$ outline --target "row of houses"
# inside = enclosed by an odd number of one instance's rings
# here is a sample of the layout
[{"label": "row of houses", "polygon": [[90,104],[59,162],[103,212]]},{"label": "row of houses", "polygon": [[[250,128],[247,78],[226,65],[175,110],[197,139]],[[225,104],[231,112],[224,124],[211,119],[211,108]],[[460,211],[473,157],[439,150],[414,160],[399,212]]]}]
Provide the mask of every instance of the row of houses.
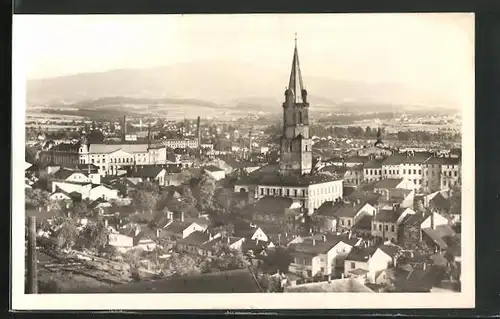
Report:
[{"label": "row of houses", "polygon": [[428,152],[407,152],[394,154],[380,158],[376,158],[370,155],[366,156],[360,156],[358,155],[345,158],[333,158],[322,162],[319,166],[319,171],[325,174],[334,174],[339,175],[343,178],[346,185],[356,186],[366,182],[371,182],[383,179],[392,178],[403,178],[413,182],[416,188],[425,191],[433,192],[442,189],[452,188],[461,184],[461,161],[459,157],[441,156]]}]

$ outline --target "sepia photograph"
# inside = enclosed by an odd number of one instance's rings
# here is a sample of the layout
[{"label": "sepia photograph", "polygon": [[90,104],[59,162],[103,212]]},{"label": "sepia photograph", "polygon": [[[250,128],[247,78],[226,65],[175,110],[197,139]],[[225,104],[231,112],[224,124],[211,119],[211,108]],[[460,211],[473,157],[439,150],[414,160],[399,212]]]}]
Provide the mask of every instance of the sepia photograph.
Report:
[{"label": "sepia photograph", "polygon": [[474,307],[475,285],[474,218],[474,14],[463,13],[404,13],[394,14],[64,15],[15,15],[13,21],[13,73],[12,294],[14,309],[226,309],[459,308]]}]

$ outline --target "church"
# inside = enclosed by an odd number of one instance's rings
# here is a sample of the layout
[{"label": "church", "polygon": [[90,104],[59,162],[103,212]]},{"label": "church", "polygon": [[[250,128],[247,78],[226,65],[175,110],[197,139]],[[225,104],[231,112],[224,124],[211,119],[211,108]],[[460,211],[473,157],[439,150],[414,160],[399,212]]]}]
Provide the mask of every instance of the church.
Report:
[{"label": "church", "polygon": [[312,142],[309,130],[309,103],[307,97],[307,91],[304,86],[300,66],[297,45],[297,41],[295,41],[290,77],[282,106],[283,112],[283,128],[280,140],[280,155],[279,164],[269,164],[239,179],[235,185],[235,192],[248,192],[259,199],[265,196],[278,196],[290,198],[300,203],[305,212],[310,215],[326,201],[334,201],[343,196],[343,180],[330,176],[315,173],[313,169]]}]

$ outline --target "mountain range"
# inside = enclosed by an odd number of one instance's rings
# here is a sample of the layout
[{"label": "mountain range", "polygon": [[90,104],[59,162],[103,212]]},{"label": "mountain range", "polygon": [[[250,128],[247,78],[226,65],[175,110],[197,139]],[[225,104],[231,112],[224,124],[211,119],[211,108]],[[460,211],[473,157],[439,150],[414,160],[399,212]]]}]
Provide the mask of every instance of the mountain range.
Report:
[{"label": "mountain range", "polygon": [[[280,112],[280,106],[284,98],[284,92],[289,76],[286,71],[264,68],[257,64],[226,61],[222,63],[214,63],[199,61],[145,69],[124,69],[93,73],[82,73],[51,78],[27,80],[27,100],[28,106],[70,105],[81,101],[120,97],[121,98],[142,99],[145,104],[151,99],[160,100],[168,99],[169,103],[187,103],[210,108],[243,108],[263,110]],[[437,108],[454,109],[445,101],[441,101],[431,93],[418,91],[399,83],[352,81],[304,75],[304,82],[309,93],[309,101],[315,109],[338,111],[347,107],[351,111],[391,111],[403,108],[428,108],[429,110]],[[426,97],[425,102],[420,102],[422,95]]]}]

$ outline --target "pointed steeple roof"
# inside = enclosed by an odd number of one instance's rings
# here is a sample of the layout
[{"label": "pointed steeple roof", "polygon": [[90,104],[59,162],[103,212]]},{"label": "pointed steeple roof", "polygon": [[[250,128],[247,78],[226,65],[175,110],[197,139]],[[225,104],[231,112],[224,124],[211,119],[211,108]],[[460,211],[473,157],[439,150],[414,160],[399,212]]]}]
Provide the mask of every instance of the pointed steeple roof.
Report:
[{"label": "pointed steeple roof", "polygon": [[295,45],[292,64],[290,77],[289,81],[288,90],[290,90],[294,97],[294,102],[304,102],[304,96],[305,90],[302,79],[299,60],[297,45],[297,34],[295,34]]}]

